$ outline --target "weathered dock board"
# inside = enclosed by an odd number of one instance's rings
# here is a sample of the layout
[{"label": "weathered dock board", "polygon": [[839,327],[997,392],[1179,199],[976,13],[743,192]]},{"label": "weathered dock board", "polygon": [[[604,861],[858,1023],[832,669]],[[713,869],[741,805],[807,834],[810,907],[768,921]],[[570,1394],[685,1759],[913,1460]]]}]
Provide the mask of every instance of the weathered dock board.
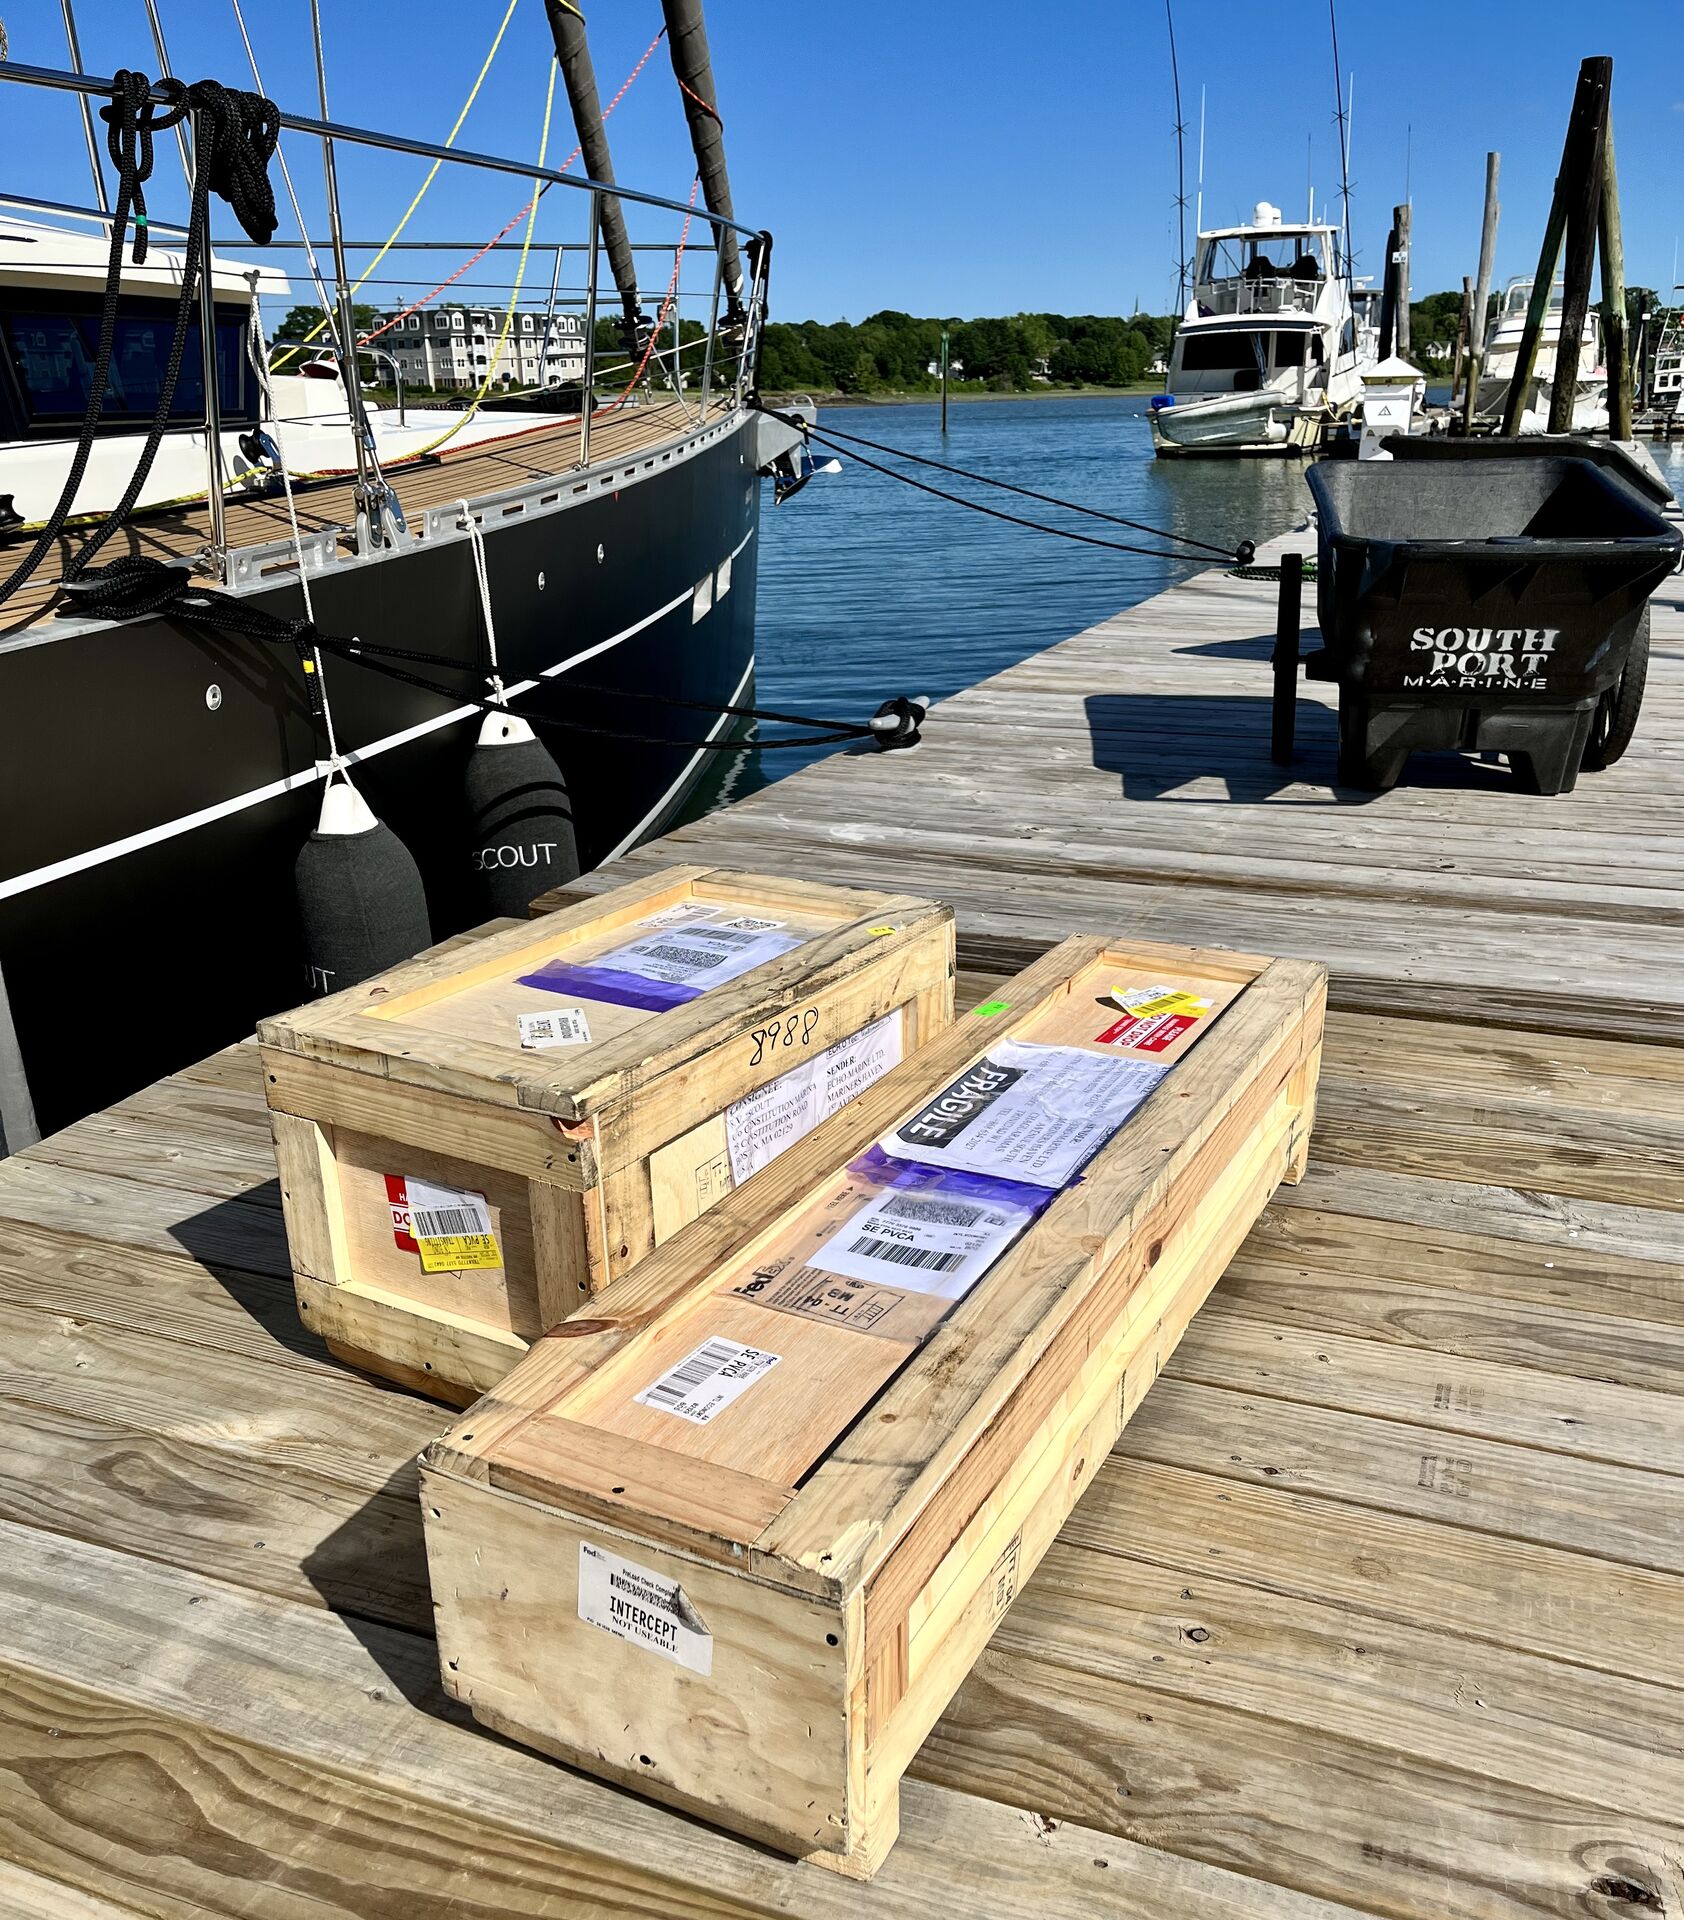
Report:
[{"label": "weathered dock board", "polygon": [[[577,1914],[904,1916],[1479,1920],[1684,1913],[1684,1056],[1677,906],[1683,619],[1662,610],[1651,709],[1630,761],[1553,803],[1440,784],[1357,807],[1306,781],[1270,786],[1262,689],[1268,591],[1206,579],[1017,670],[1054,686],[1035,738],[1013,675],[946,705],[919,753],[821,768],[664,845],[819,877],[936,891],[1000,943],[1026,949],[1136,907],[1140,935],[1327,954],[1337,970],[1309,1173],[1268,1210],[907,1775],[900,1844],[870,1887],[838,1883],[492,1739],[470,1725],[439,1686],[412,1465],[442,1410],[338,1368],[296,1322],[254,1048],[235,1048],[0,1165],[0,1386],[10,1415],[0,1483],[0,1911],[65,1920],[238,1914],[244,1920],[479,1920]],[[1188,698],[1236,721],[1226,739],[1163,726],[1149,784],[1096,766],[1085,701]],[[938,886],[918,859],[924,827],[945,835]],[[1139,780],[1151,739],[1138,729],[1115,757]],[[1331,738],[1314,730],[1303,773],[1331,766]],[[960,1004],[987,997],[990,977],[971,971]],[[1221,848],[1250,879],[1214,877]],[[1138,666],[1123,640],[1159,635]]]},{"label": "weathered dock board", "polygon": [[[843,753],[636,852],[588,888],[686,859],[935,894],[956,906],[964,954],[1014,967],[1057,932],[1128,928],[1138,937],[1315,958],[1330,966],[1333,1005],[1648,1039],[1684,1029],[1684,581],[1673,575],[1655,600],[1649,689],[1635,742],[1623,761],[1547,802],[1515,791],[1508,768],[1451,756],[1416,757],[1395,790],[1377,795],[1335,788],[1332,689],[1303,682],[1296,763],[1284,769],[1269,761],[1269,699],[1276,588],[1212,571],[938,704],[916,751]],[[1314,533],[1270,543],[1314,554]]]}]

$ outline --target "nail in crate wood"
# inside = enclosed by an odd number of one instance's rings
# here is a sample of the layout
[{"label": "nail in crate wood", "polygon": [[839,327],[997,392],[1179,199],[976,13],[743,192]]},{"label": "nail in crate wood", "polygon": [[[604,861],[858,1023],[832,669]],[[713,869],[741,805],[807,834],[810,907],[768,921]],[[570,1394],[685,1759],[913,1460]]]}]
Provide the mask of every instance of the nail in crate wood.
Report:
[{"label": "nail in crate wood", "polygon": [[873,1872],[896,1836],[899,1778],[1274,1190],[1303,1172],[1318,1071],[1326,973],[1312,964],[1075,938],[1055,949],[560,1325],[422,1457],[424,1520],[445,1684],[487,1727],[776,1847],[860,1876]]},{"label": "nail in crate wood", "polygon": [[464,1406],[503,1375],[535,1338],[953,1019],[952,912],[927,900],[697,868],[675,868],[445,955],[422,956],[360,986],[262,1023],[261,1050],[300,1314],[339,1356],[365,1369]]}]

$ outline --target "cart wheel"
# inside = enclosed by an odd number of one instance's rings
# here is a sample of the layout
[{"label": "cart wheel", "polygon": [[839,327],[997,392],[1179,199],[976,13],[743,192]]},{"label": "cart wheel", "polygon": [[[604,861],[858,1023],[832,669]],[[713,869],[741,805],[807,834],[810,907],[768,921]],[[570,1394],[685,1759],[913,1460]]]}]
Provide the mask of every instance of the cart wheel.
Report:
[{"label": "cart wheel", "polygon": [[1622,757],[1633,737],[1645,689],[1649,653],[1650,609],[1645,606],[1618,682],[1600,699],[1582,761],[1585,770],[1602,771]]}]

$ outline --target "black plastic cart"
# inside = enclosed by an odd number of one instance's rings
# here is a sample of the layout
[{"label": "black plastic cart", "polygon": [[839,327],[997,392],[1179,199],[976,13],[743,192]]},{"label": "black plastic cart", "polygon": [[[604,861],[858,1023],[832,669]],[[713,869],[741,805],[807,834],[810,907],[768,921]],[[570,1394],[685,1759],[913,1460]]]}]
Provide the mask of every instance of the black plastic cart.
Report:
[{"label": "black plastic cart", "polygon": [[[1571,790],[1581,766],[1601,767],[1619,757],[1635,726],[1646,664],[1648,596],[1679,560],[1681,533],[1632,482],[1592,459],[1557,449],[1417,460],[1317,462],[1307,476],[1319,513],[1317,602],[1324,647],[1305,667],[1339,687],[1339,780],[1377,791],[1393,786],[1412,750],[1502,752],[1523,784],[1543,794]],[[1294,578],[1285,569],[1276,680],[1275,751],[1291,747],[1290,703],[1296,697]]]}]

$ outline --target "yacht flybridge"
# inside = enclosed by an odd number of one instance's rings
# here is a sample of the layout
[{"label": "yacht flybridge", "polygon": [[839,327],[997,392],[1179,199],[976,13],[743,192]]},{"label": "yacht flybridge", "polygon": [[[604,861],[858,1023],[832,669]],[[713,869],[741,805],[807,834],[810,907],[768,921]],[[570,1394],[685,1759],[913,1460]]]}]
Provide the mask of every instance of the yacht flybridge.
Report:
[{"label": "yacht flybridge", "polygon": [[1249,224],[1199,233],[1192,295],[1176,335],[1165,393],[1152,400],[1151,425],[1155,451],[1160,456],[1289,453],[1316,443],[1327,420],[1349,407],[1359,393],[1357,339],[1334,227],[1313,221],[1286,223],[1278,207],[1260,201]]}]

